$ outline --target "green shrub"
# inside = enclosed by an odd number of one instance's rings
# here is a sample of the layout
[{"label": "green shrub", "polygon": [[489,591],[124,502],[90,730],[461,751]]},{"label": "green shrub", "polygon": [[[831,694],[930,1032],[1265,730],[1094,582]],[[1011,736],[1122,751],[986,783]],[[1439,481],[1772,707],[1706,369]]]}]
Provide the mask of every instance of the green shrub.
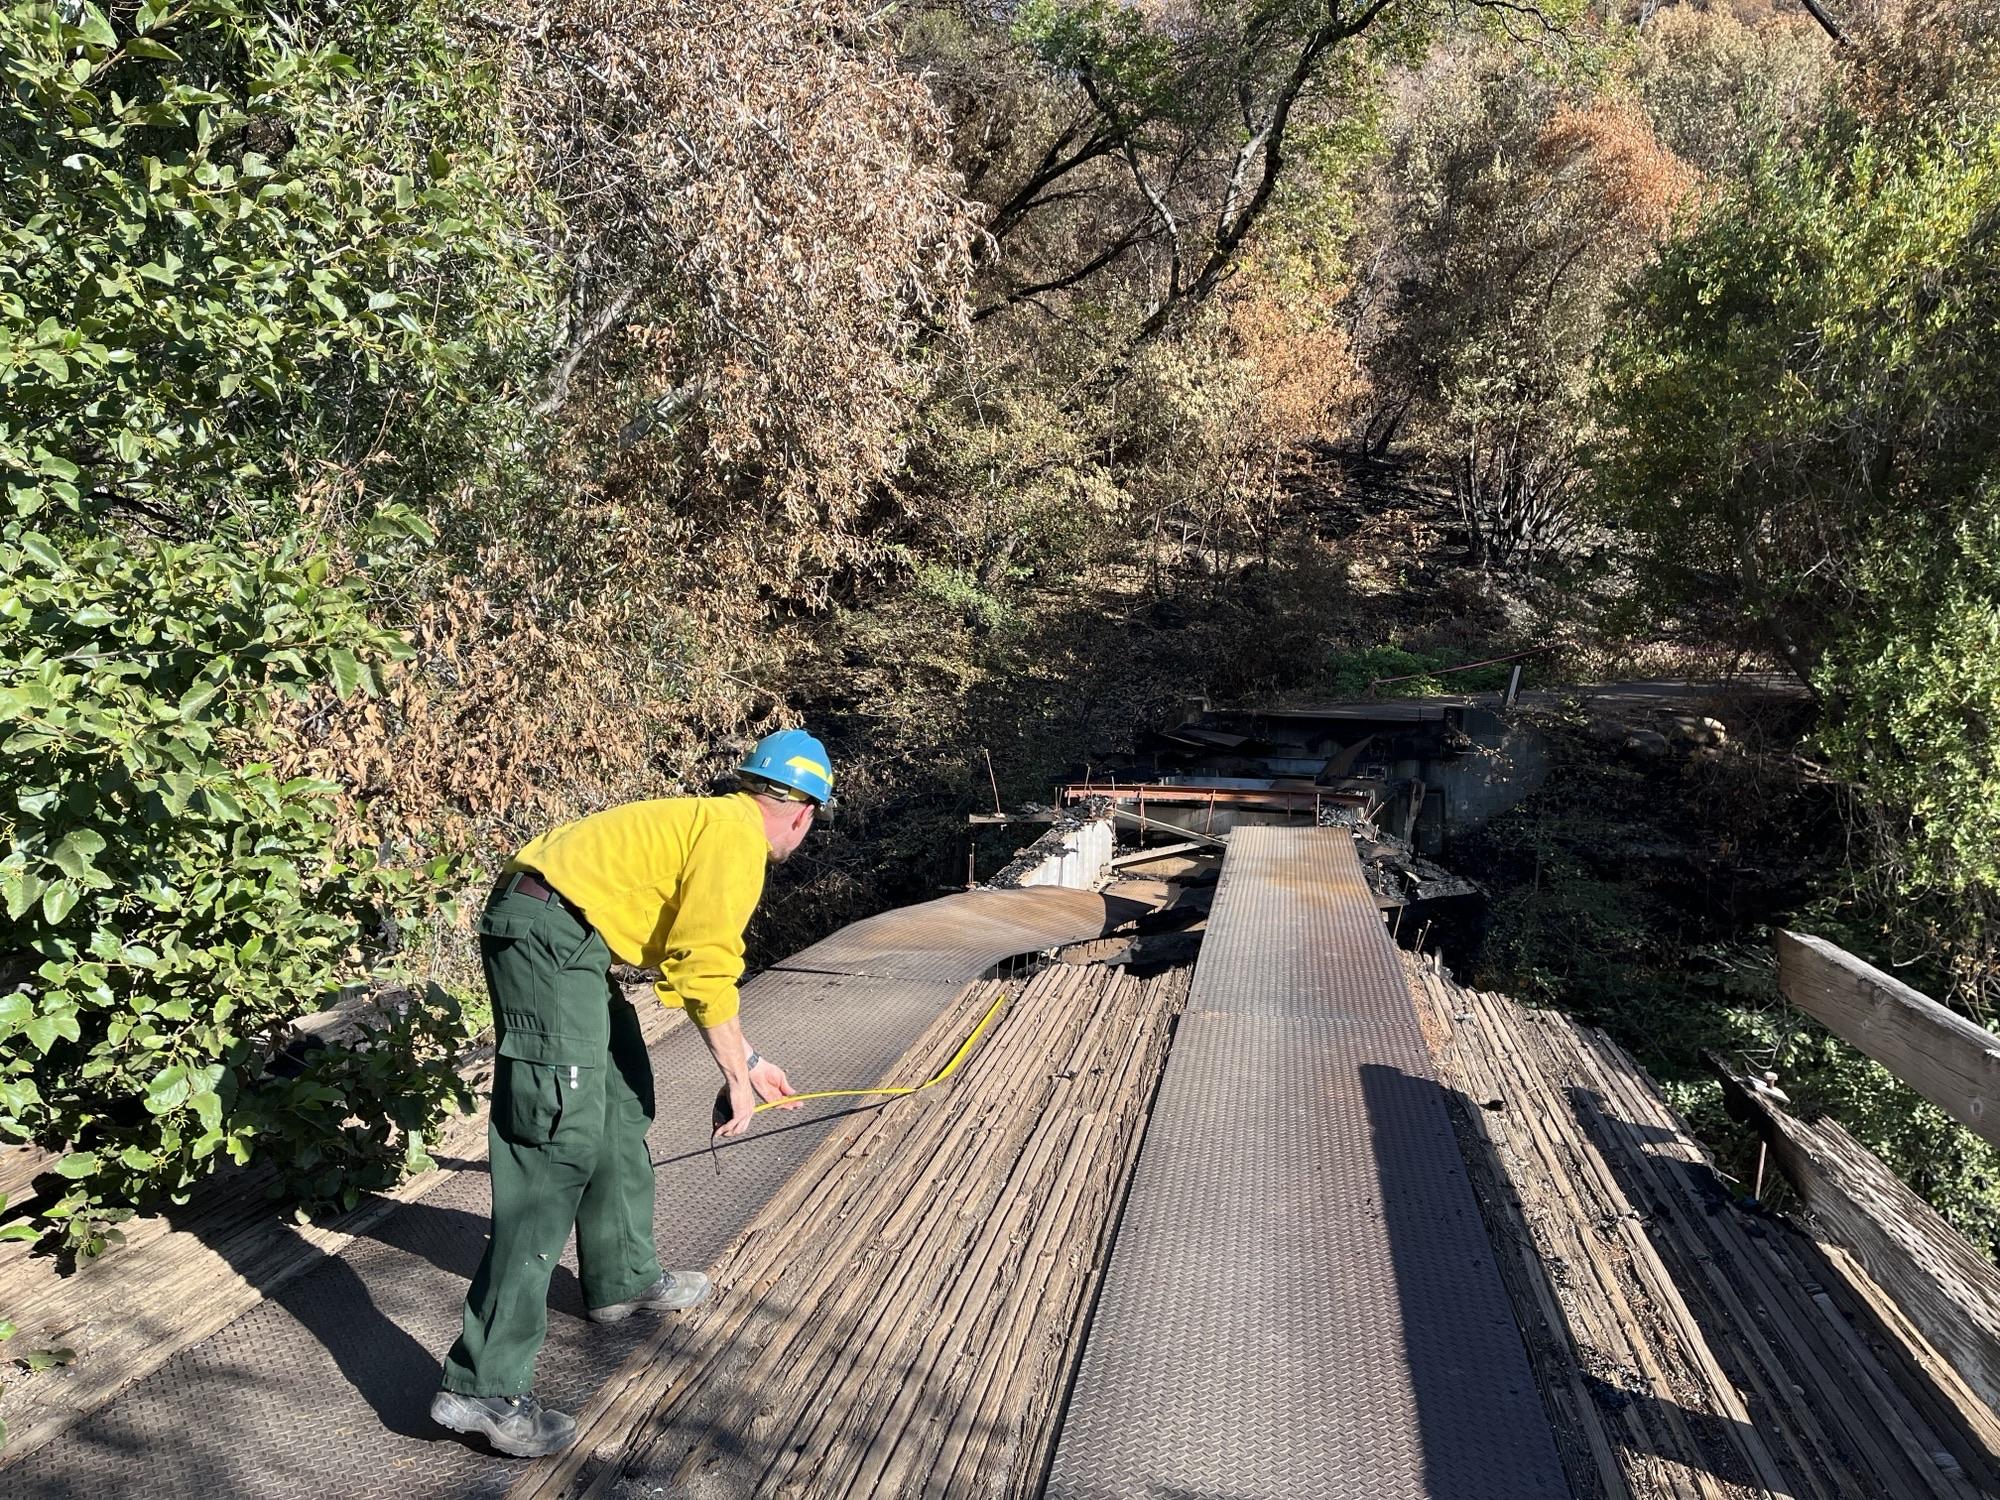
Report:
[{"label": "green shrub", "polygon": [[[1989,334],[2000,314],[2000,126],[1971,117],[1945,129],[1834,131],[1805,154],[1771,154],[1750,180],[1717,199],[1639,283],[1605,362],[1613,441],[1601,470],[1618,519],[1643,535],[1652,583],[1672,607],[1730,606],[1825,702],[1819,745],[1831,773],[1858,790],[1867,830],[1864,877],[1903,957],[1955,947],[1960,998],[2000,995],[2000,857],[2000,669],[2000,448],[1991,414],[2000,350]],[[1940,932],[1910,918],[1925,897],[1950,903]]]},{"label": "green shrub", "polygon": [[[1327,691],[1336,698],[1408,698],[1498,690],[1507,686],[1511,669],[1506,665],[1476,667],[1458,671],[1443,670],[1462,665],[1464,654],[1447,650],[1420,652],[1393,646],[1378,646],[1334,653],[1328,659],[1326,674]],[[1409,680],[1390,682],[1379,680],[1400,677]]]},{"label": "green shrub", "polygon": [[[355,692],[401,643],[369,622],[354,591],[327,585],[324,560],[205,544],[132,546],[106,536],[58,545],[18,527],[0,552],[9,580],[0,597],[0,726],[12,784],[0,883],[12,929],[0,984],[0,1135],[65,1149],[57,1170],[71,1185],[42,1215],[85,1252],[103,1247],[103,1227],[152,1192],[181,1192],[221,1154],[245,1163],[253,1153],[366,1163],[342,1129],[365,1100],[309,1093],[325,1070],[291,1082],[264,1078],[264,1061],[290,1020],[322,1007],[359,964],[362,938],[406,920],[419,887],[411,872],[385,869],[367,849],[336,849],[336,786],[309,778],[280,779],[259,742],[269,693],[299,693],[328,678]],[[417,1149],[439,1103],[457,1096],[423,1067],[454,1041],[448,1011],[430,1006],[401,1035],[428,1106],[412,1112],[400,1149]]]},{"label": "green shrub", "polygon": [[0,1137],[57,1149],[67,1189],[18,1232],[59,1231],[70,1248],[96,1254],[115,1222],[154,1194],[179,1194],[220,1159],[267,1161],[311,1201],[344,1201],[422,1158],[422,1139],[461,1090],[451,1066],[461,1022],[441,992],[415,999],[362,1046],[330,1048],[289,1079],[265,1067],[290,1020],[315,1011],[388,952],[446,870],[397,868],[331,782],[279,771],[298,754],[272,727],[279,703],[376,692],[378,669],[408,649],[376,616],[429,530],[406,505],[465,471],[508,408],[492,394],[545,300],[506,212],[506,156],[489,138],[498,100],[428,7],[260,7],[220,0],[130,6],[15,4],[0,21],[0,479],[0,748],[10,765],[0,816]]}]

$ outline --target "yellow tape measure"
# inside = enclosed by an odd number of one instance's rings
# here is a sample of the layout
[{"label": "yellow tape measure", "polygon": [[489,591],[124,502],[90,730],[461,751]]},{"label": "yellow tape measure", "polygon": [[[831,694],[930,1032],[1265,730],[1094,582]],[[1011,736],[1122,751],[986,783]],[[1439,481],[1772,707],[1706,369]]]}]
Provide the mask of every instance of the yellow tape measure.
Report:
[{"label": "yellow tape measure", "polygon": [[816,1099],[903,1096],[922,1091],[947,1080],[969,1054],[980,1037],[1004,1005],[1008,997],[1003,990],[950,1059],[934,1076],[922,1084],[911,1086],[831,1090],[794,1094],[781,1100],[760,1102],[756,1107],[756,1112]]}]

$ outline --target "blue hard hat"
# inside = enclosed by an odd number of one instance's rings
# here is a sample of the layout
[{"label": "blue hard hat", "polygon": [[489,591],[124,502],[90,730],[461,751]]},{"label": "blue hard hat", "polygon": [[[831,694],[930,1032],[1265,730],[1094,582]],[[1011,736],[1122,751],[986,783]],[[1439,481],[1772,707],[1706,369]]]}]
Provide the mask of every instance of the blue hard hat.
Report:
[{"label": "blue hard hat", "polygon": [[819,804],[829,803],[833,794],[833,777],[828,753],[820,740],[803,730],[789,729],[776,732],[761,739],[738,768],[738,775],[754,778],[802,795]]}]

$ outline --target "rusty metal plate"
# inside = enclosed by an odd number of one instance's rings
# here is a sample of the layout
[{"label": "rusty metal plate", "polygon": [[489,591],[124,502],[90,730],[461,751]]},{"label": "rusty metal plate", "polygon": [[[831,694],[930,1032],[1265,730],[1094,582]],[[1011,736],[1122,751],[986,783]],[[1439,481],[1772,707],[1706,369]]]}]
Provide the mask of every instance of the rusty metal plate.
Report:
[{"label": "rusty metal plate", "polygon": [[1134,1500],[1140,1497],[1552,1500],[1569,1492],[1402,978],[1344,831],[1252,827],[1235,831],[1188,1004],[1174,1043],[1060,1433],[1046,1494],[1054,1500]]},{"label": "rusty metal plate", "polygon": [[1037,885],[1028,888],[968,891],[880,914],[851,925],[779,963],[777,970],[894,977],[971,979],[1008,957],[1098,936],[1153,909],[1148,903],[1110,894]]}]

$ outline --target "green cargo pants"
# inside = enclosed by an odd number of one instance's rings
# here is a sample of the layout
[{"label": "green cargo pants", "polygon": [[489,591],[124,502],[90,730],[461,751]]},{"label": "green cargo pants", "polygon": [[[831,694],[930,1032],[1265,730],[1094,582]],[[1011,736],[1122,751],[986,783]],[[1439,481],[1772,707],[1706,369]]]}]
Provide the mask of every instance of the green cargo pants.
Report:
[{"label": "green cargo pants", "polygon": [[653,1242],[654,1179],[646,1135],[656,1106],[651,1066],[635,1010],[610,983],[610,953],[602,937],[558,896],[545,902],[517,892],[512,876],[503,878],[479,923],[481,962],[493,1004],[498,1051],[489,1125],[492,1211],[491,1236],[465,1302],[461,1335],[444,1362],[444,1389],[484,1397],[521,1395],[531,1390],[534,1362],[546,1335],[548,1283],[574,1226],[583,1299],[592,1309],[631,1299],[662,1274]]}]

